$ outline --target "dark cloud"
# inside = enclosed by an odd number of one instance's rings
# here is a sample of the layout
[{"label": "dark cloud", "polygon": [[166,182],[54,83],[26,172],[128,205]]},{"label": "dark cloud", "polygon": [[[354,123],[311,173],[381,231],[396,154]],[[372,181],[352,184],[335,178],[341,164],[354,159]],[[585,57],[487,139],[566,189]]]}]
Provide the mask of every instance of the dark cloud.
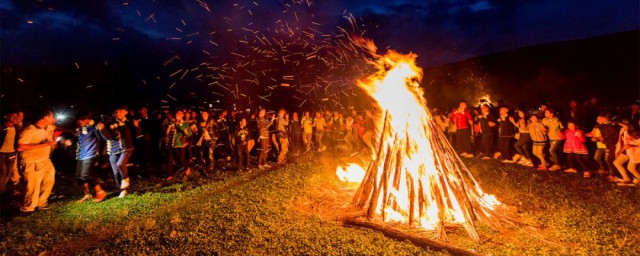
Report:
[{"label": "dark cloud", "polygon": [[[323,29],[328,31],[333,30],[335,25],[343,22],[342,15],[344,10],[352,12],[357,16],[369,36],[374,38],[381,49],[389,46],[406,52],[411,51],[419,53],[424,64],[433,65],[455,61],[478,55],[541,43],[588,37],[634,29],[638,29],[640,8],[637,0],[624,0],[611,4],[603,1],[551,0],[452,0],[418,1],[388,0],[350,1],[327,0],[314,2],[310,8],[299,8],[299,18],[312,17],[322,17]],[[181,37],[195,33],[201,33],[192,37],[193,45],[203,47],[188,47],[198,52],[208,43],[207,35],[215,31],[223,31],[229,28],[237,30],[252,22],[259,25],[272,24],[285,15],[281,14],[283,3],[278,1],[253,1],[202,1],[208,4],[209,12],[196,1],[144,1],[24,0],[12,0],[0,5],[3,9],[0,16],[2,39],[2,63],[27,62],[45,63],[53,60],[80,59],[97,59],[101,53],[105,59],[125,55],[119,52],[130,53],[131,49],[169,47],[168,51],[179,51],[164,38]],[[100,46],[105,51],[97,51],[84,45]],[[129,45],[125,42],[144,42],[144,46]],[[220,33],[212,38],[226,39]],[[221,21],[222,16],[230,20]]]}]

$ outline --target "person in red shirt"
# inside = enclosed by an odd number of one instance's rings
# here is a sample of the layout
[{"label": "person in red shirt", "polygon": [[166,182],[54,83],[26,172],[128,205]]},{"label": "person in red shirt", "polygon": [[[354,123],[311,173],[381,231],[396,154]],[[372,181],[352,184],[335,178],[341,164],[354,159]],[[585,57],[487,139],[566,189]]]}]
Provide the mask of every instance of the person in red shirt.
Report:
[{"label": "person in red shirt", "polygon": [[456,148],[461,156],[468,158],[474,157],[471,151],[471,134],[472,120],[470,112],[467,107],[466,101],[461,101],[459,104],[457,109],[453,112],[451,117],[451,121],[455,123],[456,127],[456,132],[455,136]]}]

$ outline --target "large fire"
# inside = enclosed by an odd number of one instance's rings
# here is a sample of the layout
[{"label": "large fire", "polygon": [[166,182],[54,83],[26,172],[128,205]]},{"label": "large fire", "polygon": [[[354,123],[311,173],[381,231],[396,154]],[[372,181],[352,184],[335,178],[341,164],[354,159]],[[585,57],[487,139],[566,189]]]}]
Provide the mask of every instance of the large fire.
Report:
[{"label": "large fire", "polygon": [[[479,239],[473,222],[479,218],[487,220],[494,219],[494,208],[500,204],[493,196],[484,193],[442,133],[436,126],[428,109],[419,84],[422,78],[422,69],[415,64],[416,54],[401,54],[391,50],[383,56],[373,54],[376,59],[372,63],[377,69],[376,73],[359,82],[359,86],[376,101],[379,111],[376,126],[378,136],[374,140],[375,148],[368,168],[359,168],[361,173],[366,170],[365,174],[360,177],[361,183],[353,201],[358,205],[368,209],[367,215],[371,218],[378,216],[384,221],[393,221],[417,225],[425,229],[438,231],[436,236],[445,235],[445,226],[463,225],[472,238]],[[359,171],[352,165],[348,167],[339,167],[337,173],[343,177],[353,177],[349,170]]]}]

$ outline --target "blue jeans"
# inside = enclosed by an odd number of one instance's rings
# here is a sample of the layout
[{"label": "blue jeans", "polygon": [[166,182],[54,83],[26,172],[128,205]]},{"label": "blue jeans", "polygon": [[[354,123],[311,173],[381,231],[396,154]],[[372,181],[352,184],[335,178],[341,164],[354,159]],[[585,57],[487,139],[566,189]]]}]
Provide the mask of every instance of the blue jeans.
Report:
[{"label": "blue jeans", "polygon": [[110,164],[112,168],[114,176],[114,179],[118,188],[121,186],[121,181],[129,177],[128,174],[128,162],[134,150],[127,150],[125,151],[111,155],[109,157]]}]

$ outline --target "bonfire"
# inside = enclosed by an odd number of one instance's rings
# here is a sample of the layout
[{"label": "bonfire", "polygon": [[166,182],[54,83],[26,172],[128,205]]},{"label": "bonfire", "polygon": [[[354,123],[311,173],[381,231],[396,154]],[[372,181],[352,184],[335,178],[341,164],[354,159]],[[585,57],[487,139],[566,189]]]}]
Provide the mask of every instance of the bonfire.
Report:
[{"label": "bonfire", "polygon": [[354,197],[354,203],[366,210],[366,214],[369,219],[380,219],[385,222],[397,222],[404,223],[434,232],[434,237],[446,240],[446,227],[463,227],[472,239],[478,241],[479,237],[476,228],[476,221],[481,220],[496,228],[503,218],[495,209],[501,204],[494,196],[484,193],[477,182],[437,126],[429,111],[419,83],[422,78],[422,69],[415,64],[417,55],[413,54],[403,54],[390,50],[384,55],[375,55],[376,47],[367,40],[364,46],[372,52],[374,59],[370,62],[378,69],[375,73],[360,81],[357,85],[373,98],[378,109],[376,124],[377,135],[374,142],[375,146],[367,167],[352,164],[347,167],[339,167],[337,173],[342,178],[347,179],[351,178],[361,182]]}]

